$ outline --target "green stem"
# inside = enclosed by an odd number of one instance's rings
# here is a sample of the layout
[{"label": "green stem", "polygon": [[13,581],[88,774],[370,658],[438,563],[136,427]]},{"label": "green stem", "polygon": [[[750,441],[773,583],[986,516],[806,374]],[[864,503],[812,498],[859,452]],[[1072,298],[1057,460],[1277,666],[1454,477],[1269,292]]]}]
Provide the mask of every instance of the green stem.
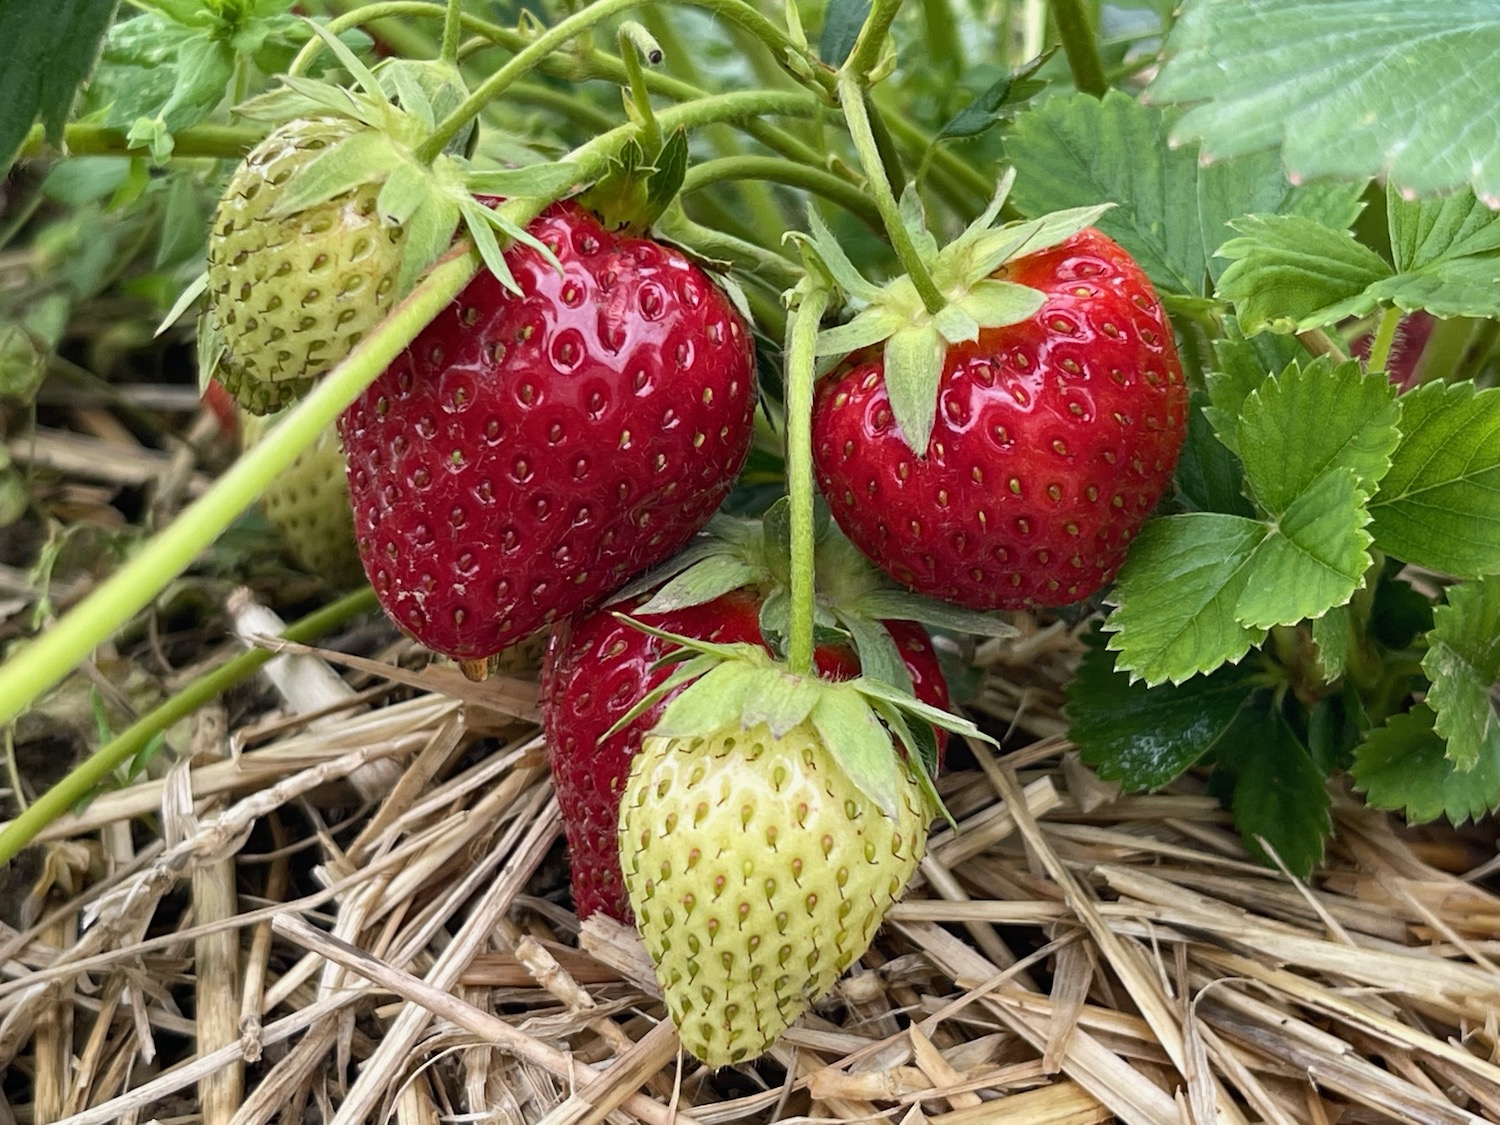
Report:
[{"label": "green stem", "polygon": [[875,0],[848,58],[841,69],[840,78],[845,74],[856,76],[861,87],[867,85],[867,79],[879,62],[891,26],[900,8],[902,0]]},{"label": "green stem", "polygon": [[[192,682],[104,745],[11,821],[0,827],[0,866],[10,860],[48,826],[93,792],[104,779],[148,745],[152,739],[226,691],[250,677],[276,654],[268,648],[251,649]],[[348,620],[377,608],[374,592],[367,587],[318,610],[287,627],[280,636],[296,643],[311,643]]]},{"label": "green stem", "polygon": [[800,287],[800,302],[791,315],[786,352],[786,474],[790,505],[790,542],[791,558],[788,663],[793,674],[806,676],[815,674],[814,647],[815,576],[814,477],[812,457],[811,418],[814,391],[816,337],[830,298],[827,287],[809,282]]},{"label": "green stem", "polygon": [[1320,327],[1297,333],[1298,340],[1313,356],[1327,356],[1336,365],[1347,362],[1348,357],[1328,333]]},{"label": "green stem", "polygon": [[924,0],[922,4],[926,55],[929,62],[947,74],[954,75],[961,73],[964,65],[964,50],[950,0]]},{"label": "green stem", "polygon": [[[198,125],[174,134],[173,158],[214,158],[237,159],[264,137],[266,129],[232,126]],[[126,132],[89,123],[72,123],[65,126],[62,147],[70,155],[122,155],[139,154],[145,150],[129,146]],[[19,150],[18,159],[29,159],[43,154],[48,149],[42,127],[38,125],[31,129]]]},{"label": "green stem", "polygon": [[[533,40],[495,73],[441,123],[417,151],[416,156],[425,162],[433,159],[461,129],[491,101],[562,46],[606,20],[643,2],[639,0],[598,0],[591,5],[557,24]],[[743,0],[681,0],[712,12],[748,30],[777,57],[797,48],[783,32]]]},{"label": "green stem", "polygon": [[0,723],[9,722],[37,697],[63,679],[99,643],[142,609],[242,512],[252,504],[266,485],[290,464],[399,354],[421,329],[463,290],[476,269],[477,257],[465,254],[440,264],[340,366],[327,376],[263,441],[251,449],[204,494],[54,626],[24,646],[0,668]]},{"label": "green stem", "polygon": [[1393,306],[1383,312],[1378,325],[1368,358],[1367,370],[1371,372],[1382,372],[1387,370],[1390,354],[1401,319],[1401,311]]},{"label": "green stem", "polygon": [[1109,88],[1097,46],[1096,36],[1083,0],[1051,0],[1051,10],[1077,90],[1101,99]]},{"label": "green stem", "polygon": [[723,181],[751,179],[771,181],[803,190],[826,199],[850,212],[877,229],[881,226],[881,211],[856,186],[824,170],[782,158],[765,156],[737,156],[715,159],[694,165],[688,170],[682,188],[682,194],[686,195]]},{"label": "green stem", "polygon": [[454,66],[458,64],[459,47],[462,24],[462,0],[447,0],[440,54],[441,60]]},{"label": "green stem", "polygon": [[839,94],[847,123],[873,198],[893,247],[928,312],[935,315],[947,305],[946,299],[938,289],[903,222],[899,207],[886,176],[867,112],[864,90],[847,67],[839,74]]},{"label": "green stem", "polygon": [[624,21],[617,32],[619,55],[626,72],[631,100],[640,122],[641,139],[649,160],[661,151],[663,140],[662,133],[654,113],[641,62],[643,57],[652,65],[658,64],[662,57],[661,49],[645,28],[634,21]]},{"label": "green stem", "polygon": [[686,247],[701,257],[712,260],[728,260],[746,272],[760,277],[769,283],[784,287],[796,284],[803,276],[803,271],[790,260],[758,245],[698,224],[684,214],[679,203],[675,203],[658,221],[658,229],[663,236]]}]

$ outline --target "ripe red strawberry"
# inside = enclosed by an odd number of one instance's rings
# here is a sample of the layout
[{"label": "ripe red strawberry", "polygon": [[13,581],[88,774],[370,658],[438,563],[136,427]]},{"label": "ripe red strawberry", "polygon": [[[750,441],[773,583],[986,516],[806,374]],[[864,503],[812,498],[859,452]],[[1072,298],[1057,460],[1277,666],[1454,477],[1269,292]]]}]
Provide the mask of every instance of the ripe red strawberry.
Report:
[{"label": "ripe red strawberry", "polygon": [[[631,763],[669,699],[663,699],[613,736],[603,738],[607,731],[669,673],[654,664],[674,646],[615,618],[609,607],[577,619],[555,630],[544,658],[542,676],[543,723],[551,753],[551,766],[569,849],[575,907],[581,919],[601,910],[624,923],[631,920],[628,896],[622,880],[617,832],[620,800]],[[642,620],[662,630],[715,643],[764,643],[758,621],[760,596],[743,588],[709,602]],[[914,693],[921,701],[946,710],[948,689],[929,638],[921,626],[904,620],[887,623],[913,681]],[[816,650],[817,668],[826,679],[847,680],[859,674],[859,660],[847,646],[823,645]],[[947,732],[936,731],[940,752]]]},{"label": "ripe red strawberry", "polygon": [[592,215],[568,203],[555,205],[528,229],[558,257],[562,274],[531,248],[518,244],[504,255],[523,295],[515,296],[484,270],[343,415],[340,421],[362,562],[387,614],[428,647],[464,662],[481,661],[537,628],[592,603],[677,550],[709,519],[732,485],[748,452],[756,394],[749,330],[724,294],[682,253],[650,240],[607,231]]},{"label": "ripe red strawberry", "polygon": [[1145,274],[1115,242],[1090,227],[1048,249],[1011,260],[993,276],[1041,291],[1046,301],[1032,317],[1006,327],[981,329],[975,341],[949,345],[939,384],[936,418],[924,457],[913,453],[894,420],[878,351],[855,354],[820,385],[812,420],[817,480],[841,529],[882,569],[912,589],[969,607],[1014,609],[1071,603],[1092,594],[1115,576],[1132,538],[1168,486],[1186,433],[1187,394],[1170,324]]}]

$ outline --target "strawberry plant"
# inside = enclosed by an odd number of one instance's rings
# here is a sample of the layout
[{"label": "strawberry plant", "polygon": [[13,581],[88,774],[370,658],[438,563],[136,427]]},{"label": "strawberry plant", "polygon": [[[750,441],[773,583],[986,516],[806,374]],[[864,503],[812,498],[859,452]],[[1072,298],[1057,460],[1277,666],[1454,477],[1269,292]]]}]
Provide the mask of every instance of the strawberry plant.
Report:
[{"label": "strawberry plant", "polygon": [[[516,643],[551,629],[542,713],[574,867],[575,908],[635,918],[682,1041],[713,1066],[755,1060],[859,958],[919,865],[938,801],[938,753],[1008,736],[963,715],[934,660],[1024,621],[1076,632],[1083,652],[1067,691],[1067,737],[1099,776],[1133,791],[1197,785],[1224,805],[1249,855],[1311,877],[1328,849],[1340,789],[1407,822],[1479,820],[1500,806],[1500,362],[1500,169],[1484,95],[1443,85],[1444,75],[1479,75],[1500,44],[1500,17],[1482,0],[1156,0],[1016,2],[690,0],[672,9],[628,0],[490,8],[463,4],[182,0],[19,2],[0,7],[0,154],[7,166],[0,305],[0,524],[23,528],[0,561],[50,575],[72,509],[21,463],[40,429],[76,423],[47,397],[58,379],[83,384],[163,450],[177,440],[126,393],[143,367],[275,419],[182,510],[115,496],[108,570],[63,614],[41,588],[5,632],[0,721],[8,724],[83,666],[94,648],[158,611],[179,575],[205,575],[258,499],[306,569],[339,579],[350,525],[370,591],[334,604],[315,625],[379,604],[394,626],[477,681]],[[177,720],[254,667],[249,660],[132,726],[0,831],[6,859]]]}]

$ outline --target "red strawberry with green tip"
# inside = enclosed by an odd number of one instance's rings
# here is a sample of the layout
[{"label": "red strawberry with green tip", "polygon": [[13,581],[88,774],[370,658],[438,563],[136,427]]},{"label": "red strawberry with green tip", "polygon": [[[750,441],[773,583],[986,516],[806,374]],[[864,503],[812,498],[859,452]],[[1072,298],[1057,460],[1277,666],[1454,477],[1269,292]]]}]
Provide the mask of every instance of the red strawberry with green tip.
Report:
[{"label": "red strawberry with green tip", "polygon": [[[971,281],[976,298],[968,336],[956,329],[947,340],[932,326],[931,366],[892,374],[886,364],[909,360],[911,348],[858,350],[820,384],[812,418],[817,480],[835,519],[857,546],[898,582],[926,594],[976,609],[1017,609],[1073,603],[1101,589],[1122,567],[1131,540],[1169,486],[1186,431],[1188,397],[1170,323],[1144,273],[1120,246],[1094,228],[1076,229],[1085,214],[1065,223],[1043,218],[1023,227],[1038,233],[1005,246],[1006,228],[987,232],[998,253],[972,253],[963,265],[987,272]],[[874,334],[858,325],[888,314],[877,292],[871,310],[849,325],[828,331],[832,353],[847,339],[864,344]],[[1002,313],[984,324],[986,289]],[[1035,295],[1030,307],[1013,293],[1017,286]],[[892,340],[922,329],[897,330]]]},{"label": "red strawberry with green tip", "polygon": [[488,657],[537,629],[599,600],[675,552],[707,522],[729,491],[748,453],[757,394],[749,329],[724,292],[683,253],[648,238],[610,231],[574,203],[557,204],[531,225],[528,237],[547,252],[518,244],[504,255],[520,293],[513,293],[486,269],[340,417],[360,553],[367,575],[391,618],[429,648],[462,662],[476,676]]}]

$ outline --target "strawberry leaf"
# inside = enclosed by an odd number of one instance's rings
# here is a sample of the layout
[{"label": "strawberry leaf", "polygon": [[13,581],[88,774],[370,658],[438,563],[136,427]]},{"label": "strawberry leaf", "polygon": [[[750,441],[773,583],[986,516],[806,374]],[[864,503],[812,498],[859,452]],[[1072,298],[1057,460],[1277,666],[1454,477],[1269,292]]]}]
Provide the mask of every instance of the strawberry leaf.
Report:
[{"label": "strawberry leaf", "polygon": [[1194,513],[1156,519],[1144,525],[1118,578],[1110,600],[1116,607],[1104,625],[1119,670],[1153,685],[1169,680],[1175,684],[1239,659],[1266,638],[1266,629],[1241,625],[1234,610],[1255,575],[1249,560],[1269,532],[1264,522],[1220,514]]},{"label": "strawberry leaf", "polygon": [[1369,505],[1376,545],[1386,554],[1462,578],[1500,572],[1500,389],[1477,390],[1470,381],[1454,385],[1428,384],[1402,396],[1401,440],[1392,456],[1392,466]]},{"label": "strawberry leaf", "polygon": [[1153,790],[1163,787],[1216,748],[1253,691],[1244,673],[1227,667],[1181,684],[1149,687],[1114,669],[1114,657],[1106,650],[1104,637],[1096,632],[1088,637],[1088,650],[1067,690],[1068,737],[1079,747],[1083,760],[1107,780],[1118,780],[1132,790]]},{"label": "strawberry leaf", "polygon": [[1261,630],[1322,615],[1330,608],[1348,602],[1372,562],[1367,550],[1372,538],[1363,528],[1370,518],[1364,507],[1365,493],[1358,476],[1348,468],[1336,468],[1325,473],[1282,512],[1253,553],[1248,563],[1249,579],[1235,605],[1236,620],[1247,629]]},{"label": "strawberry leaf", "polygon": [[1265,379],[1285,370],[1290,365],[1306,355],[1294,341],[1282,336],[1262,334],[1246,340],[1238,331],[1238,326],[1231,320],[1229,325],[1232,335],[1214,343],[1216,364],[1205,380],[1211,404],[1203,410],[1225,447],[1238,454],[1238,421],[1245,399],[1262,385]]},{"label": "strawberry leaf", "polygon": [[943,337],[935,326],[928,324],[898,330],[885,342],[884,377],[893,415],[907,446],[920,456],[925,456],[935,418],[938,392],[946,349]]},{"label": "strawberry leaf", "polygon": [[1468,191],[1439,199],[1405,200],[1393,189],[1387,192],[1388,224],[1397,275],[1371,287],[1369,294],[1379,302],[1409,311],[1422,309],[1444,318],[1461,316],[1500,317],[1500,216]]},{"label": "strawberry leaf", "polygon": [[1350,643],[1351,621],[1348,606],[1337,606],[1313,621],[1312,628],[1313,638],[1318,650],[1318,657],[1325,679],[1331,682],[1342,676],[1347,665]]},{"label": "strawberry leaf", "polygon": [[34,121],[40,120],[52,141],[60,138],[77,91],[95,65],[101,44],[116,9],[115,0],[73,0],[67,4],[48,0],[23,0],[0,5],[0,42],[5,43],[6,63],[0,70],[0,172],[7,171]]},{"label": "strawberry leaf", "polygon": [[1216,253],[1232,261],[1219,280],[1217,295],[1233,303],[1242,330],[1251,335],[1267,329],[1279,332],[1300,332],[1368,313],[1378,303],[1371,287],[1393,275],[1391,265],[1348,233],[1300,216],[1248,215],[1230,224],[1242,236],[1228,240]]},{"label": "strawberry leaf", "polygon": [[1384,726],[1371,731],[1363,743],[1357,747],[1350,771],[1371,807],[1401,811],[1410,823],[1422,823],[1444,815],[1455,825],[1480,818],[1500,806],[1500,756],[1491,742],[1482,746],[1481,755],[1469,771],[1460,771],[1448,755],[1445,741],[1435,728],[1435,711],[1421,703],[1407,713],[1393,715]]},{"label": "strawberry leaf", "polygon": [[1432,682],[1426,701],[1436,713],[1435,731],[1447,742],[1447,757],[1460,772],[1472,771],[1481,760],[1500,761],[1500,721],[1490,697],[1491,688],[1500,676],[1500,578],[1490,578],[1449,587],[1446,605],[1435,608],[1433,629],[1428,635],[1430,647],[1421,665]]},{"label": "strawberry leaf", "polygon": [[1365,375],[1356,361],[1334,367],[1325,356],[1304,365],[1293,363],[1278,377],[1267,378],[1242,403],[1237,445],[1253,495],[1265,510],[1279,517],[1325,473],[1334,468],[1352,469],[1366,493],[1371,493],[1390,467],[1390,456],[1401,438],[1397,425],[1401,413],[1394,386],[1382,374]]},{"label": "strawberry leaf", "polygon": [[1322,859],[1327,836],[1332,831],[1331,804],[1324,775],[1280,713],[1247,706],[1241,710],[1222,744],[1235,752],[1217,756],[1217,768],[1233,776],[1234,790],[1232,805],[1235,823],[1248,849],[1259,858],[1268,859],[1259,841],[1264,839],[1296,877],[1307,877]]},{"label": "strawberry leaf", "polygon": [[890,735],[859,691],[847,684],[823,686],[809,718],[830,753],[858,788],[886,815],[895,818],[898,813],[900,767]]},{"label": "strawberry leaf", "polygon": [[1496,148],[1490,92],[1460,79],[1483,71],[1500,52],[1500,21],[1490,0],[1334,0],[1310,5],[1300,0],[1201,0],[1184,8],[1167,41],[1164,65],[1146,93],[1154,101],[1192,104],[1173,130],[1176,143],[1201,143],[1204,158],[1215,160],[1279,146],[1282,162],[1293,180],[1384,175],[1398,190],[1411,195],[1434,195],[1469,184],[1482,199],[1500,199],[1500,149]]},{"label": "strawberry leaf", "polygon": [[841,602],[848,609],[874,620],[913,620],[930,627],[990,637],[1011,637],[1019,634],[1016,628],[993,614],[970,610],[936,599],[895,588],[872,589],[847,603]]}]

